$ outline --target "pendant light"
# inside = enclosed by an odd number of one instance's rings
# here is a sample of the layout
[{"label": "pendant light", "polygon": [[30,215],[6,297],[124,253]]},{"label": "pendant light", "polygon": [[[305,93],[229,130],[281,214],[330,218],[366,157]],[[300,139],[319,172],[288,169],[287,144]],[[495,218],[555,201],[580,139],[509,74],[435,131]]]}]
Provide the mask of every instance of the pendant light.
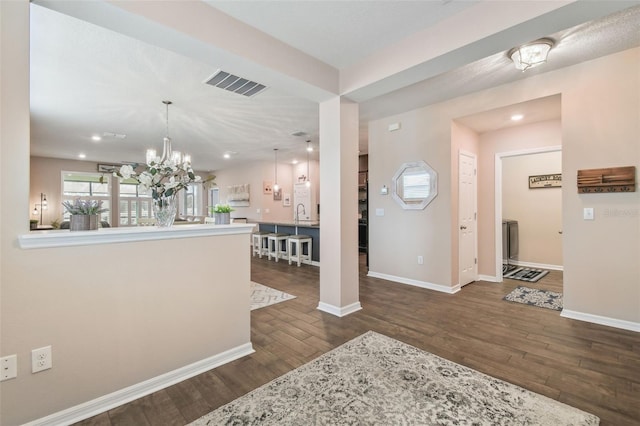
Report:
[{"label": "pendant light", "polygon": [[[166,135],[163,140],[163,153],[159,160],[160,164],[167,162],[172,162],[176,164],[182,163],[184,161],[189,163],[191,159],[189,155],[182,156],[181,152],[172,150],[171,139],[169,136],[169,106],[173,103],[168,100],[161,101],[166,107]],[[155,149],[147,149],[146,156],[147,164],[157,161],[157,154]]]},{"label": "pendant light", "polygon": [[277,155],[278,149],[276,148],[274,149],[275,157],[275,161],[274,165],[275,173],[275,182],[273,187],[273,191],[276,192],[279,190],[279,186],[277,182]]},{"label": "pendant light", "polygon": [[313,148],[310,144],[311,140],[307,140],[307,149],[306,147],[307,155],[307,172],[306,187],[310,187],[311,186],[310,177],[310,166],[309,155],[312,150],[313,152]]}]

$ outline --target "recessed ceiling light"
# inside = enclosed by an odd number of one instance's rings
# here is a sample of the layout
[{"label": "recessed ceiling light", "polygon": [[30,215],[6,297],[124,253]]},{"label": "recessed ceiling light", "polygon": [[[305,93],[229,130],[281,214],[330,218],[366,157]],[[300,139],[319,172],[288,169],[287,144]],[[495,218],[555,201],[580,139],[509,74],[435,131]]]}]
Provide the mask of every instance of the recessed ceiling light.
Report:
[{"label": "recessed ceiling light", "polygon": [[232,156],[228,153],[224,153],[223,156],[223,158],[228,159]]},{"label": "recessed ceiling light", "polygon": [[94,141],[100,141],[102,138],[98,135],[94,135],[90,138]]},{"label": "recessed ceiling light", "polygon": [[78,158],[83,159],[87,158],[86,157],[86,154],[82,153],[80,153],[79,155],[78,153]]},{"label": "recessed ceiling light", "polygon": [[292,162],[292,164],[298,164],[298,160],[297,159],[293,159]]},{"label": "recessed ceiling light", "polygon": [[518,121],[523,119],[524,117],[524,115],[520,114],[515,114],[511,116],[511,120],[514,121]]}]

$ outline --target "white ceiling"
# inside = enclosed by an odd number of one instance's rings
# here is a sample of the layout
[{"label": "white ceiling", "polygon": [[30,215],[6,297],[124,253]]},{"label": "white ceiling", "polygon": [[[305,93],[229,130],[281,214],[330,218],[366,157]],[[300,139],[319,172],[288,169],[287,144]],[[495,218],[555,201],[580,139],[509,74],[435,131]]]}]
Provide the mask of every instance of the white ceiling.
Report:
[{"label": "white ceiling", "polygon": [[[203,81],[217,70],[215,57],[199,61],[55,11],[57,1],[41,0],[45,7],[32,4],[32,56],[31,61],[32,155],[73,159],[82,151],[88,160],[111,163],[128,161],[143,162],[146,148],[160,149],[165,130],[164,98],[173,101],[169,114],[169,133],[176,149],[192,153],[194,167],[200,170],[217,170],[243,162],[273,160],[273,148],[279,148],[279,158],[282,162],[305,157],[305,139],[318,146],[318,103],[301,96],[293,96],[286,87],[272,87],[251,99],[205,85]],[[393,114],[573,64],[640,45],[640,1],[626,2],[588,2],[591,9],[601,9],[584,16],[609,15],[614,3],[617,8],[634,7],[589,23],[582,23],[580,14],[561,9],[544,21],[524,22],[521,33],[538,32],[557,41],[548,63],[526,73],[517,72],[506,57],[507,46],[496,37],[479,40],[462,49],[447,52],[424,66],[408,70],[410,84],[394,82],[395,86],[374,96],[353,92],[353,99],[360,97],[361,127],[361,149],[366,150],[366,124],[368,120]],[[418,32],[429,28],[477,3],[445,0],[432,1],[207,1],[210,5],[337,69],[354,66],[382,50],[392,48]],[[480,121],[468,116],[463,121],[478,132],[496,129],[501,120],[485,113]],[[127,134],[126,139],[106,138],[99,142],[91,141],[91,135],[107,133]],[[534,107],[527,120],[539,120],[558,108],[537,114]],[[488,45],[494,45],[494,53],[482,59],[476,55]],[[235,152],[230,161],[221,159],[224,152]],[[308,134],[301,137],[291,136],[297,130]],[[508,28],[506,35],[516,33],[520,28]],[[81,6],[87,8],[100,2],[88,2]],[[81,9],[72,2],[65,7]],[[243,75],[236,69],[225,70]]]}]

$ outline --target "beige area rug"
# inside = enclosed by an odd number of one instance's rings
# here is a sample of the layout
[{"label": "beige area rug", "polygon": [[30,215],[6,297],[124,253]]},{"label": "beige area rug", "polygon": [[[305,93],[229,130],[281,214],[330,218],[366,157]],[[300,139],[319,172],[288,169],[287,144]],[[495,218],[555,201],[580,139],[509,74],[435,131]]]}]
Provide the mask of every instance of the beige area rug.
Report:
[{"label": "beige area rug", "polygon": [[295,296],[289,294],[263,285],[255,282],[251,282],[251,310],[257,309],[278,303],[295,298]]},{"label": "beige area rug", "polygon": [[193,422],[192,426],[217,425],[444,425],[554,425],[599,425],[598,417],[554,400],[452,362],[375,332],[370,331]]}]

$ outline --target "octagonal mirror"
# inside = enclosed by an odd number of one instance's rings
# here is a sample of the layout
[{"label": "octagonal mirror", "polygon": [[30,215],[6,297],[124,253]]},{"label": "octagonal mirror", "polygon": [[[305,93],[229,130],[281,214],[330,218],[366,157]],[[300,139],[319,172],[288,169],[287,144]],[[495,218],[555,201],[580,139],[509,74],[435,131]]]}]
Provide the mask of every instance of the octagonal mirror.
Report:
[{"label": "octagonal mirror", "polygon": [[396,202],[404,209],[417,210],[423,209],[437,196],[437,173],[424,161],[404,163],[392,178],[392,195]]}]

